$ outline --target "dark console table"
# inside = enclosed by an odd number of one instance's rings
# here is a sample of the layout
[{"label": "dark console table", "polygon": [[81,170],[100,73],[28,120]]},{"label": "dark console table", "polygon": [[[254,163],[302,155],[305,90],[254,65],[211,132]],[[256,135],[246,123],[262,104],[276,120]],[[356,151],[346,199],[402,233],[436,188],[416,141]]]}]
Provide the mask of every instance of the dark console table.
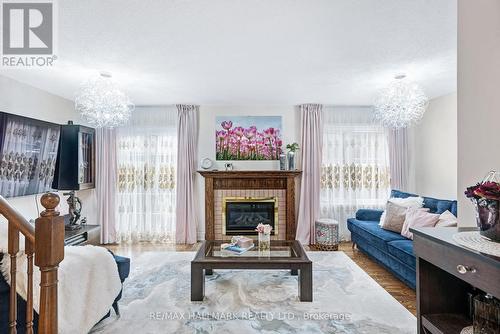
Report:
[{"label": "dark console table", "polygon": [[98,225],[86,225],[86,224],[81,227],[83,228],[77,230],[65,231],[65,245],[69,245],[73,246],[78,245],[100,245],[100,237],[101,227]]},{"label": "dark console table", "polygon": [[472,320],[469,316],[468,299],[468,294],[474,291],[477,293],[481,291],[500,298],[500,259],[464,248],[455,243],[452,238],[453,234],[457,233],[460,229],[447,227],[449,228],[421,228],[411,229],[414,235],[414,251],[416,255],[417,267],[417,311],[418,333],[447,334],[459,334],[463,328],[472,324]]}]

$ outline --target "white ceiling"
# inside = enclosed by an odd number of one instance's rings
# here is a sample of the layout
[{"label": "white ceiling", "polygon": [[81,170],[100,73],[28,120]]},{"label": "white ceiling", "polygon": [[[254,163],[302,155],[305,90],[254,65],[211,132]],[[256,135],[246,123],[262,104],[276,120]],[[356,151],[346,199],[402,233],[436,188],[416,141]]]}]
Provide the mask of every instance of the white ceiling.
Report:
[{"label": "white ceiling", "polygon": [[402,72],[421,85],[431,98],[456,91],[457,0],[180,0],[65,0],[58,2],[58,60],[53,68],[18,70],[0,69],[1,74],[73,100],[80,83],[96,70],[108,70],[137,104],[195,103],[200,104],[295,104],[307,102],[346,105],[362,105],[371,104],[377,91],[391,80],[394,75]]}]

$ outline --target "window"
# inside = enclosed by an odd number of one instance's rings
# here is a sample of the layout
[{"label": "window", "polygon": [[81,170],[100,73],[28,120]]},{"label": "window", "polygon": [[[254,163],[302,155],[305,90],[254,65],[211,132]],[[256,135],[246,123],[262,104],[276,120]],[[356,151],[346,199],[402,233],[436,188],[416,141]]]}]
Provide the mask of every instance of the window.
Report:
[{"label": "window", "polygon": [[117,141],[118,179],[117,203],[118,233],[120,241],[138,241],[171,242],[175,241],[176,175],[177,145],[176,120],[176,109],[167,107],[161,108],[143,108],[136,109],[130,125],[119,129]]},{"label": "window", "polygon": [[335,219],[339,222],[341,239],[350,239],[345,220],[354,216],[356,211],[361,208],[383,208],[390,192],[390,180],[388,143],[385,129],[372,121],[372,109],[365,107],[327,107],[324,111],[324,123],[321,183],[321,216]]}]

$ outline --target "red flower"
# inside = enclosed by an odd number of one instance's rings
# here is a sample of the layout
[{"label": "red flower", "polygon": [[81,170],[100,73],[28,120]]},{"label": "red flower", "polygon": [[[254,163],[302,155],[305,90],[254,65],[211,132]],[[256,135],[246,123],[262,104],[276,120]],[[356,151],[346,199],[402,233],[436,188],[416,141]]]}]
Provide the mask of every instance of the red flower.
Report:
[{"label": "red flower", "polygon": [[481,197],[479,198],[484,198],[492,200],[500,200],[500,184],[499,184],[495,182],[486,182],[482,184],[479,187],[473,191],[475,195]]},{"label": "red flower", "polygon": [[475,192],[480,186],[480,184],[477,184],[477,185],[469,187],[466,189],[465,194],[467,198],[478,198],[478,197],[475,193]]}]

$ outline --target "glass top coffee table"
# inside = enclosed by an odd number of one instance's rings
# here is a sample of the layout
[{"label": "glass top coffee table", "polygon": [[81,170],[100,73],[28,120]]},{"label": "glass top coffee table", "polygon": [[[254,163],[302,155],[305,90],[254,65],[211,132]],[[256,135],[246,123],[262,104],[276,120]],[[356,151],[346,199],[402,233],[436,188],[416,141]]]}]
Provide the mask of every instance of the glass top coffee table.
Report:
[{"label": "glass top coffee table", "polygon": [[212,275],[214,269],[270,270],[290,270],[292,275],[299,275],[298,279],[299,283],[299,295],[300,301],[307,302],[312,302],[312,264],[302,246],[297,240],[291,241],[271,241],[270,249],[265,251],[259,251],[256,243],[256,247],[240,255],[232,254],[226,251],[221,251],[221,245],[224,241],[204,241],[201,246],[191,264],[191,301],[202,301],[204,297],[204,289],[205,275]]}]

